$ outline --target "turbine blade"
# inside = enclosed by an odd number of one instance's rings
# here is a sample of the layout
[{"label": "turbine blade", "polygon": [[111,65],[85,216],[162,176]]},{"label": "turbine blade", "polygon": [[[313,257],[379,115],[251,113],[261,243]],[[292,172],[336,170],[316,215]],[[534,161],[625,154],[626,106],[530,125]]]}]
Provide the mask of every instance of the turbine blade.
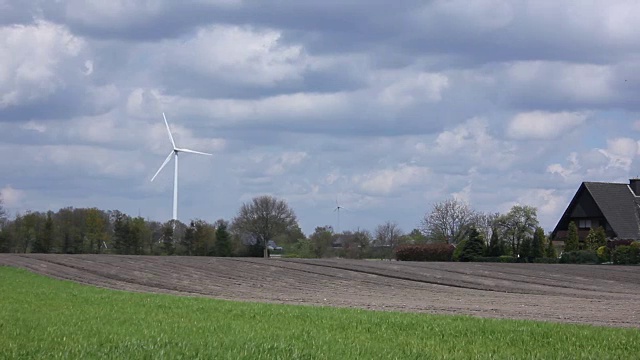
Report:
[{"label": "turbine blade", "polygon": [[179,152],[183,152],[196,154],[207,155],[212,156],[213,154],[202,152],[192,150],[188,149],[176,148]]},{"label": "turbine blade", "polygon": [[175,150],[176,146],[173,138],[164,112],[162,113],[164,120],[168,133],[170,139],[173,147]]},{"label": "turbine blade", "polygon": [[174,153],[172,150],[171,153],[170,153],[162,164],[161,166],[152,178],[151,181],[153,181],[160,172],[169,161],[170,161],[171,157]]}]

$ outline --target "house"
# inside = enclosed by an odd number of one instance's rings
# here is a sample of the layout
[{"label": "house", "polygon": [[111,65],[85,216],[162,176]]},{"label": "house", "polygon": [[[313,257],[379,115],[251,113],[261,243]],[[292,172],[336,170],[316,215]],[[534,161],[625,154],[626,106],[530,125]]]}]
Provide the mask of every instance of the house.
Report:
[{"label": "house", "polygon": [[568,227],[571,221],[577,225],[580,240],[583,241],[591,228],[602,227],[609,239],[630,240],[640,240],[640,179],[631,179],[628,183],[583,182],[577,191],[552,233],[551,238],[555,240],[563,240],[567,237]]}]

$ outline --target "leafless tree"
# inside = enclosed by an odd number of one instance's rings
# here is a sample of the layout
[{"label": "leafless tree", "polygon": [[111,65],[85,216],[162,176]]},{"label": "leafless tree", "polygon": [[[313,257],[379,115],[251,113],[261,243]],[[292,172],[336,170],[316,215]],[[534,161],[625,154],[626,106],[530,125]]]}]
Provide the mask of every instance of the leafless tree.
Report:
[{"label": "leafless tree", "polygon": [[422,221],[422,230],[431,242],[443,242],[451,244],[457,244],[465,238],[471,226],[474,225],[478,218],[478,213],[471,208],[466,202],[453,198],[437,203],[435,203],[431,211],[425,215]]},{"label": "leafless tree", "polygon": [[400,228],[397,223],[390,221],[386,221],[385,223],[377,226],[375,230],[375,237],[373,242],[375,246],[381,247],[385,248],[384,254],[389,258],[395,248],[399,244],[402,239],[404,234]]},{"label": "leafless tree", "polygon": [[3,204],[3,200],[1,194],[0,195],[0,228],[1,230],[4,226],[5,222],[7,218],[7,214],[4,208]]},{"label": "leafless tree", "polygon": [[476,212],[476,215],[473,224],[476,229],[484,238],[488,246],[488,242],[492,235],[494,230],[498,227],[498,220],[500,217],[500,213],[490,213]]},{"label": "leafless tree", "polygon": [[242,205],[236,217],[234,218],[232,227],[235,232],[242,234],[247,234],[255,238],[258,244],[264,247],[264,257],[268,257],[267,242],[277,236],[291,229],[292,227],[297,226],[297,217],[293,211],[284,200],[279,200],[274,197],[265,195],[253,198],[251,202]]}]

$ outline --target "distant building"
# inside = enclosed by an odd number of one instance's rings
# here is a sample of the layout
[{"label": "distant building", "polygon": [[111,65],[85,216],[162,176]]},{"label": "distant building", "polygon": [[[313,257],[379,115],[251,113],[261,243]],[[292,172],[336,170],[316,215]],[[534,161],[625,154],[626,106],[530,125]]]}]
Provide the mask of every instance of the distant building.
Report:
[{"label": "distant building", "polygon": [[580,240],[583,242],[591,228],[602,227],[609,239],[630,240],[640,240],[640,179],[631,179],[628,183],[583,182],[580,186],[552,233],[552,239],[557,241],[566,239],[569,223],[574,222],[577,226]]}]

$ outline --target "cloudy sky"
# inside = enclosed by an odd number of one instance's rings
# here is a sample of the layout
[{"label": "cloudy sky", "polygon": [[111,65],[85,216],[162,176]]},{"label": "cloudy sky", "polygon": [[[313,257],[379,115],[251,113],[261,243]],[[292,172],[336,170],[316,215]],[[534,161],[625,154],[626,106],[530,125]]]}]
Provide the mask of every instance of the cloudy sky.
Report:
[{"label": "cloudy sky", "polygon": [[186,154],[180,158],[180,220],[232,218],[242,203],[257,195],[270,194],[286,200],[294,209],[306,234],[318,225],[336,225],[335,200],[350,211],[341,213],[341,230],[373,227],[388,220],[397,221],[406,232],[417,226],[433,203],[452,197],[463,199],[479,210],[505,212],[515,203],[537,206],[542,226],[551,231],[581,181],[625,181],[640,174],[640,29],[640,2],[633,0],[497,0],[369,1],[145,0],[0,0],[0,192],[10,213],[53,210],[68,206],[114,209],[164,222],[171,217],[173,167],[166,168],[153,183],[149,181],[171,149],[161,114],[165,111],[178,146],[214,153],[212,157]]}]

